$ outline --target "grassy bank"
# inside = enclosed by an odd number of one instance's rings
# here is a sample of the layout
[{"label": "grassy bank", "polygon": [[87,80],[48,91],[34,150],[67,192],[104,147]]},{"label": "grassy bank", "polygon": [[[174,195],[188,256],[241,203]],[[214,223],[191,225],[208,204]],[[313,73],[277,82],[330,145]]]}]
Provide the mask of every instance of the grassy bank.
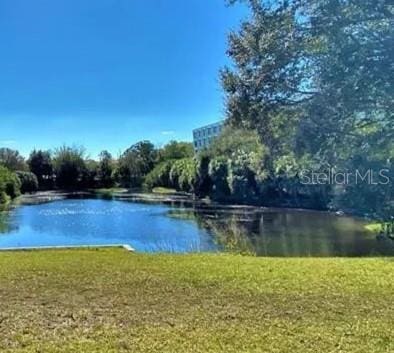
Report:
[{"label": "grassy bank", "polygon": [[377,222],[368,224],[365,226],[366,230],[367,230],[374,233],[378,233],[382,228],[382,223],[378,223]]},{"label": "grassy bank", "polygon": [[159,352],[163,353],[208,352],[301,352],[394,352],[392,333],[394,325],[393,282],[394,262],[389,259],[275,259],[219,255],[192,255],[188,256],[131,254],[121,250],[77,250],[0,253],[0,352],[65,352]]},{"label": "grassy bank", "polygon": [[157,194],[165,194],[163,195],[172,194],[176,194],[177,192],[177,190],[171,188],[161,187],[155,187],[154,189],[153,187],[152,193]]}]

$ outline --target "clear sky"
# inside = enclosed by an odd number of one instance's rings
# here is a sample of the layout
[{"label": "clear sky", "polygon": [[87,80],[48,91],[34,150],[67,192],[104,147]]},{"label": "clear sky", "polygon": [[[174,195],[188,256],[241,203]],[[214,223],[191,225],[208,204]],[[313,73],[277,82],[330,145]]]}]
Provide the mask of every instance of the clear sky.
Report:
[{"label": "clear sky", "polygon": [[17,149],[26,156],[32,148],[52,149],[64,143],[84,145],[94,158],[104,148],[115,154],[143,138],[160,145],[172,139],[191,140],[191,129],[216,121],[223,117],[224,108],[218,73],[219,69],[229,62],[225,54],[229,29],[236,29],[247,13],[242,6],[226,7],[224,0],[0,0],[0,146]]}]

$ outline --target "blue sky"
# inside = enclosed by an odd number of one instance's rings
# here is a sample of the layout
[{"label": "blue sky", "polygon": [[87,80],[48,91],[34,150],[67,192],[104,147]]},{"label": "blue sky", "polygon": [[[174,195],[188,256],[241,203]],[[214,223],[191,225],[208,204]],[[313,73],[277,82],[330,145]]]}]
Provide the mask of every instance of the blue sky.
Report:
[{"label": "blue sky", "polygon": [[149,139],[158,145],[172,139],[191,140],[191,130],[203,124],[214,122],[223,117],[223,97],[217,71],[229,62],[225,55],[227,35],[230,29],[236,29],[247,13],[243,6],[226,7],[224,0],[0,0],[0,146],[18,149],[25,155],[33,148],[51,149],[64,143],[84,145],[94,158],[103,147],[115,154],[141,139]]}]

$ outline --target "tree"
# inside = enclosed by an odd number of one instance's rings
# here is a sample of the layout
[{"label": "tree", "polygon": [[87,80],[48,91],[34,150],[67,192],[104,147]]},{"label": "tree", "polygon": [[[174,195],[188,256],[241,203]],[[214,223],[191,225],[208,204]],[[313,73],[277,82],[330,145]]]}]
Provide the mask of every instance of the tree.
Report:
[{"label": "tree", "polygon": [[171,186],[181,191],[190,192],[194,192],[197,179],[197,174],[196,161],[192,158],[185,158],[176,160],[173,164],[170,171],[169,178]]},{"label": "tree", "polygon": [[16,171],[18,170],[25,171],[27,170],[27,166],[24,159],[19,153],[18,151],[7,148],[0,148],[0,165],[2,165],[12,171]]},{"label": "tree", "polygon": [[[277,188],[281,188],[283,173],[279,176],[277,166],[289,156],[301,167],[304,160],[309,159],[322,171],[332,168],[339,170],[364,168],[367,162],[382,167],[392,164],[392,154],[394,131],[394,96],[393,73],[394,47],[391,43],[394,35],[394,8],[392,3],[386,0],[318,0],[314,1],[292,0],[270,2],[259,0],[245,0],[251,10],[251,16],[242,24],[241,31],[230,33],[228,54],[234,62],[234,68],[225,68],[221,74],[223,86],[226,94],[227,115],[231,124],[249,129],[257,129],[263,144],[269,149],[269,174]],[[362,206],[359,202],[356,206],[362,209],[368,201],[365,197]],[[379,194],[385,194],[384,189],[380,188]],[[345,188],[345,193],[355,188]],[[241,1],[229,0],[230,4]],[[354,158],[358,155],[365,158]]]},{"label": "tree", "polygon": [[223,156],[219,156],[209,161],[209,167],[208,174],[211,182],[210,184],[212,188],[209,193],[213,199],[222,200],[228,199],[231,195],[231,191],[227,181],[228,173],[228,159]]},{"label": "tree", "polygon": [[[194,184],[196,177],[195,173],[196,171],[196,164],[193,160],[194,154],[193,143],[172,141],[158,151],[157,163],[153,170],[145,177],[145,186],[149,189],[159,186],[174,188],[181,190],[188,191],[194,189]],[[173,178],[176,174],[176,180],[171,180],[171,170],[173,170]],[[178,176],[182,182],[180,186]],[[178,162],[179,160],[183,160],[183,162]]]},{"label": "tree", "polygon": [[117,174],[121,184],[127,187],[139,187],[142,185],[144,178],[154,167],[157,156],[157,152],[152,143],[148,141],[141,141],[127,149],[122,155],[119,160],[119,164]]},{"label": "tree", "polygon": [[209,148],[198,156],[199,161],[198,182],[197,193],[201,194],[199,188],[204,188],[208,185],[212,189],[207,193],[216,199],[240,202],[256,202],[256,198],[259,192],[259,185],[265,182],[267,174],[264,164],[267,156],[268,151],[266,147],[261,144],[258,134],[254,131],[227,126],[222,133],[212,144]]},{"label": "tree", "polygon": [[20,195],[20,182],[15,173],[12,172],[8,169],[0,165],[0,205],[6,203],[11,199],[16,197]]},{"label": "tree", "polygon": [[394,49],[391,44],[394,33],[394,7],[387,0],[319,0],[311,2],[298,0],[292,0],[269,2],[258,0],[248,0],[252,13],[251,18],[243,23],[241,30],[237,33],[231,33],[228,53],[235,63],[236,70],[226,69],[222,72],[222,79],[227,98],[228,115],[233,122],[258,129],[259,133],[269,142],[271,138],[272,119],[279,119],[278,112],[284,113],[290,124],[293,120],[306,119],[314,127],[319,126],[320,137],[328,142],[342,144],[344,136],[358,128],[385,123],[393,127],[393,99],[392,70]]},{"label": "tree", "polygon": [[81,147],[74,147],[63,146],[55,150],[53,162],[54,162],[54,166],[56,178],[56,183],[58,188],[72,189],[80,187],[83,173],[86,168],[84,158],[85,154],[85,150]]},{"label": "tree", "polygon": [[84,165],[81,172],[80,183],[79,183],[81,188],[96,188],[98,185],[98,171],[99,163],[94,160],[88,159],[84,161]]},{"label": "tree", "polygon": [[170,173],[173,166],[175,160],[168,160],[163,162],[162,162],[155,166],[155,167],[151,172],[147,174],[144,184],[146,188],[151,190],[156,187],[173,187],[170,178]]},{"label": "tree", "polygon": [[39,186],[38,180],[35,174],[31,172],[16,171],[16,175],[20,182],[20,191],[23,193],[29,193],[37,191]]},{"label": "tree", "polygon": [[193,145],[192,143],[184,142],[171,141],[166,145],[158,151],[158,158],[159,162],[160,162],[185,158],[192,158],[194,155],[194,150]]},{"label": "tree", "polygon": [[53,187],[53,179],[54,169],[51,154],[49,151],[33,150],[30,155],[28,162],[29,168],[31,172],[35,174],[38,180],[39,186],[42,189],[49,189]]},{"label": "tree", "polygon": [[98,175],[98,177],[100,181],[101,186],[106,188],[111,187],[114,185],[114,180],[113,176],[114,170],[114,162],[111,154],[107,151],[102,151],[99,156]]}]

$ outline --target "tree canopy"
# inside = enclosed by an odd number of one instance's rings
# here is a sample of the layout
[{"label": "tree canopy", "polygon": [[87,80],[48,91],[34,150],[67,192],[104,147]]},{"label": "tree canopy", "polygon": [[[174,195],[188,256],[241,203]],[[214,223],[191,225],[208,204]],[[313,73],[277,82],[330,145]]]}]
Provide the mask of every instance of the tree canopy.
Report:
[{"label": "tree canopy", "polygon": [[[284,174],[278,175],[278,166],[291,159],[299,171],[312,167],[317,171],[366,169],[373,166],[376,172],[385,168],[392,169],[394,150],[394,4],[387,0],[281,0],[277,1],[245,0],[251,11],[251,15],[242,25],[240,30],[230,34],[228,53],[235,67],[223,69],[221,76],[226,96],[227,114],[230,124],[258,131],[261,141],[269,149],[269,173],[277,182],[276,188],[282,188]],[[351,207],[369,204],[375,205],[368,210],[383,215],[394,211],[383,211],[392,201],[392,184],[374,188],[366,186],[363,190],[352,185],[334,189],[332,206],[348,207],[339,200],[358,199]],[[243,1],[231,0],[231,4]]]},{"label": "tree canopy", "polygon": [[2,165],[12,171],[16,171],[18,170],[23,171],[27,170],[27,166],[23,157],[23,156],[20,155],[18,151],[7,148],[0,148],[0,165]]}]

